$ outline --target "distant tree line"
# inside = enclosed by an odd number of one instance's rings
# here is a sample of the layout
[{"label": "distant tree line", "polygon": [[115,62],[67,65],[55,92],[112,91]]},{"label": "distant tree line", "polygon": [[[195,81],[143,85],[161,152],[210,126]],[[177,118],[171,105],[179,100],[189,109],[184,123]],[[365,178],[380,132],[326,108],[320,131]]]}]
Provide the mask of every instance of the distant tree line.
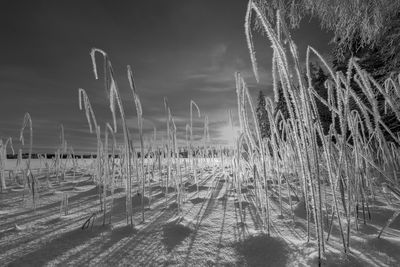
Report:
[{"label": "distant tree line", "polygon": [[[214,147],[208,147],[206,157],[213,157],[213,156],[217,157],[221,152],[226,155],[232,152],[230,148],[224,148],[218,149]],[[61,154],[61,158],[65,159],[69,157],[76,158],[85,159],[96,158],[98,154]],[[158,149],[158,150],[147,153],[143,156],[152,158],[159,156],[167,158],[168,154],[165,149]],[[58,155],[51,153],[32,153],[31,158],[36,159],[43,158],[50,159],[58,157]],[[192,150],[192,156],[203,155],[203,147],[193,147]],[[188,150],[183,146],[178,153],[180,158],[188,158]],[[18,159],[18,154],[7,154],[7,159]],[[29,159],[29,153],[21,153],[22,159]],[[139,158],[141,157],[141,153],[137,151],[137,157]],[[170,151],[170,156],[172,157],[174,152]],[[119,158],[119,154],[115,154],[115,158]],[[113,157],[110,154],[109,157]]]},{"label": "distant tree line", "polygon": [[[94,154],[70,154],[63,154],[62,153],[61,158],[65,159],[69,157],[80,158],[85,158],[83,159],[92,158],[90,157],[96,158],[96,155]],[[44,158],[49,159],[55,158],[57,155],[53,153],[32,153],[31,158],[34,159]],[[18,158],[18,154],[7,154],[7,159],[16,159]],[[29,157],[29,153],[22,153],[22,159],[28,159]]]}]

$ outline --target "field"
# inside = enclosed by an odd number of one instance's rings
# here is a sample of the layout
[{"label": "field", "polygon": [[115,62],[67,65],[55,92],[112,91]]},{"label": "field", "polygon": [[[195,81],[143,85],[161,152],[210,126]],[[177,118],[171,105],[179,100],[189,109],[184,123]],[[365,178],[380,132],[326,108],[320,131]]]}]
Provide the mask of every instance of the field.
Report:
[{"label": "field", "polygon": [[[60,140],[51,156],[34,151],[35,134],[30,113],[26,112],[23,118],[18,152],[14,151],[12,138],[0,139],[0,266],[326,266],[400,266],[400,74],[384,74],[385,80],[378,80],[362,68],[357,57],[348,58],[346,71],[336,71],[318,51],[309,45],[305,50],[306,59],[300,59],[298,50],[279,12],[271,20],[256,1],[249,1],[245,17],[245,35],[255,79],[258,83],[260,77],[253,36],[253,23],[269,39],[272,51],[271,85],[274,97],[261,97],[256,109],[253,94],[243,74],[237,71],[232,79],[236,92],[235,115],[228,109],[224,134],[228,141],[223,145],[210,138],[211,118],[192,100],[187,104],[190,109],[184,116],[176,116],[165,95],[161,104],[164,111],[158,123],[159,130],[152,121],[152,129],[144,129],[144,115],[140,94],[130,64],[126,68],[127,82],[132,108],[125,110],[127,93],[121,94],[109,54],[98,48],[92,48],[90,54],[94,78],[103,80],[106,94],[103,105],[110,109],[109,122],[94,113],[101,100],[95,96],[92,104],[86,90],[79,87],[77,98],[82,115],[96,144],[92,149],[96,151],[89,159],[76,154],[65,138],[64,125],[58,125]],[[326,76],[317,89],[313,70],[314,63],[320,66],[319,72]],[[135,117],[127,114],[134,106]],[[136,127],[131,126],[132,117]]]},{"label": "field", "polygon": [[[255,203],[254,185],[250,180],[242,183],[241,193],[236,192],[231,168],[228,164],[223,166],[219,159],[207,159],[207,166],[198,169],[198,191],[191,175],[182,167],[182,180],[185,186],[182,204],[179,212],[177,202],[177,192],[173,187],[165,195],[165,186],[160,176],[165,177],[167,169],[155,170],[151,180],[145,187],[145,220],[142,221],[140,190],[135,182],[132,187],[134,194],[132,198],[134,226],[127,225],[125,204],[126,200],[125,187],[116,181],[113,197],[107,190],[106,222],[103,226],[103,214],[99,209],[99,189],[93,181],[91,160],[78,160],[78,167],[67,169],[64,176],[58,180],[54,174],[39,173],[40,160],[33,160],[33,173],[38,177],[39,187],[36,209],[32,208],[32,197],[27,189],[19,187],[12,181],[7,181],[7,190],[1,193],[0,236],[0,265],[13,266],[88,266],[122,266],[126,265],[147,266],[173,265],[186,266],[244,266],[309,266],[318,264],[316,243],[306,242],[307,234],[304,206],[293,196],[294,213],[292,217],[287,196],[283,196],[283,217],[280,213],[277,186],[272,185],[271,189],[277,197],[271,196],[271,236],[265,234]],[[376,198],[371,200],[365,225],[361,215],[359,221],[359,230],[352,233],[351,252],[346,255],[341,252],[339,228],[334,224],[324,261],[329,266],[395,266],[400,260],[400,250],[400,217],[391,223],[379,240],[376,236],[399,204],[389,205],[384,193],[378,188]],[[64,194],[68,195],[68,211],[61,205]],[[83,230],[83,225],[92,214],[97,214]],[[8,162],[10,168],[16,162]]]}]

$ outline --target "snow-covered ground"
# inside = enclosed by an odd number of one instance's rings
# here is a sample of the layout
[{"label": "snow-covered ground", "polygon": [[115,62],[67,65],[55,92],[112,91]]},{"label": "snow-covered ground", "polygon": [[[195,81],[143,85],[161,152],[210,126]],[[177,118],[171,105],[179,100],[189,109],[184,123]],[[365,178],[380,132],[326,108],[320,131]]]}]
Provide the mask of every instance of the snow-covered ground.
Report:
[{"label": "snow-covered ground", "polygon": [[[228,168],[223,171],[217,166],[205,168],[199,174],[199,190],[193,183],[188,174],[184,174],[185,190],[183,205],[179,213],[176,204],[176,193],[171,187],[165,195],[165,188],[158,179],[159,173],[146,189],[145,208],[145,221],[142,223],[141,200],[136,182],[133,189],[134,228],[127,224],[125,213],[126,198],[122,183],[116,190],[113,199],[108,191],[106,219],[104,227],[97,186],[93,182],[89,172],[79,172],[73,179],[72,172],[67,172],[65,178],[60,182],[53,176],[48,184],[44,178],[40,179],[39,199],[35,211],[32,206],[32,198],[28,190],[19,187],[7,179],[8,189],[0,195],[0,266],[161,266],[165,265],[196,266],[318,266],[317,249],[311,228],[311,241],[307,243],[307,223],[305,219],[304,206],[295,201],[295,219],[290,214],[290,205],[284,197],[283,216],[280,216],[278,199],[271,198],[271,236],[263,233],[262,221],[253,204],[254,196],[251,185],[243,184],[244,188],[241,201],[243,211],[241,216],[237,196],[232,185],[232,175]],[[338,226],[334,224],[331,235],[325,247],[326,255],[323,264],[327,266],[400,266],[400,218],[396,219],[384,232],[381,238],[377,238],[380,229],[400,206],[394,199],[386,199],[382,193],[371,202],[370,210],[371,220],[367,217],[365,225],[361,215],[359,219],[359,231],[354,230],[351,235],[350,250],[347,254],[343,253]],[[61,203],[66,193],[69,197],[67,214]],[[82,230],[85,220],[96,214],[89,227]],[[90,162],[81,162],[81,166],[88,166]]]}]

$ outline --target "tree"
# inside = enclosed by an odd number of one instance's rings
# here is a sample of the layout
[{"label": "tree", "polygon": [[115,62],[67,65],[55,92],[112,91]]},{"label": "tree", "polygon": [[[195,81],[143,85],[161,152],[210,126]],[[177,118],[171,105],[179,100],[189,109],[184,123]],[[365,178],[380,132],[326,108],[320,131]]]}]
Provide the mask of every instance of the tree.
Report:
[{"label": "tree", "polygon": [[[322,68],[311,63],[310,66],[311,82],[314,89],[319,95],[319,96],[325,100],[329,99],[327,90],[325,86],[325,82],[328,78],[328,75],[324,72]],[[318,115],[321,122],[324,134],[328,134],[329,129],[332,122],[332,116],[330,111],[328,107],[319,100],[315,99]],[[283,92],[281,83],[278,83],[278,100],[276,103],[274,113],[275,118],[279,110],[282,114],[282,115],[285,120],[289,118],[289,113],[285,98]],[[282,118],[278,118],[279,119],[276,121],[277,125]],[[307,80],[306,76],[304,79]]]},{"label": "tree", "polygon": [[[289,118],[289,112],[284,95],[282,86],[280,82],[278,84],[278,100],[275,104],[274,117],[275,119],[279,110],[281,112],[283,117],[285,120]],[[279,124],[279,121],[275,122]]]},{"label": "tree", "polygon": [[[286,105],[286,100],[284,96],[282,85],[279,81],[277,85],[278,87],[278,99],[275,103],[274,108],[274,113],[273,115],[275,120],[275,124],[277,125],[280,136],[285,140],[286,136],[282,136],[282,130],[279,126],[282,119],[287,120],[290,116],[287,104]],[[281,112],[282,116],[277,117],[279,111]]]},{"label": "tree", "polygon": [[260,130],[261,132],[261,138],[265,138],[270,136],[270,126],[267,112],[265,108],[266,103],[265,98],[265,97],[262,91],[260,89],[259,94],[257,100],[257,105],[256,112]]},{"label": "tree", "polygon": [[[265,12],[270,19],[275,19],[275,12],[277,9],[290,27],[295,28],[299,26],[301,19],[308,17],[317,17],[320,21],[322,27],[333,32],[334,36],[333,41],[342,49],[352,47],[357,40],[359,48],[366,46],[373,47],[378,43],[385,29],[392,24],[392,20],[397,16],[400,9],[400,1],[396,0],[354,0],[352,1],[346,0],[259,0],[254,0]],[[391,36],[397,38],[399,37]]]},{"label": "tree", "polygon": [[[328,100],[328,94],[327,90],[325,86],[325,82],[328,78],[328,75],[324,72],[322,68],[313,64],[312,63],[310,67],[311,71],[311,80],[313,88],[318,93],[320,97],[326,101]],[[321,122],[324,134],[328,134],[330,126],[332,122],[332,116],[330,111],[328,107],[319,100],[315,99],[316,103],[318,115]]]},{"label": "tree", "polygon": [[359,36],[354,38],[353,44],[344,50],[337,44],[333,52],[333,63],[335,70],[346,72],[348,62],[351,57],[356,57],[359,59],[358,64],[371,75],[373,78],[382,83],[387,78],[400,71],[400,47],[396,44],[400,43],[400,11],[391,21],[382,32],[380,37],[374,46],[365,46],[361,47],[361,37]]},{"label": "tree", "polygon": [[[398,12],[396,16],[391,20],[391,24],[381,33],[380,39],[376,41],[376,45],[372,46],[365,46],[360,49],[361,37],[356,38],[351,47],[348,47],[344,52],[338,45],[333,52],[334,62],[333,60],[334,70],[346,73],[348,62],[352,57],[356,57],[361,68],[368,72],[373,78],[381,84],[383,84],[386,79],[400,72],[400,47],[396,44],[400,43],[400,12]],[[376,93],[376,98],[378,102],[379,112],[383,121],[391,130],[395,134],[400,132],[400,123],[392,110],[386,112],[383,95],[379,93]],[[367,98],[357,84],[357,83],[352,80],[351,87],[368,107],[369,105]],[[385,129],[382,130],[387,140],[391,140],[392,139]],[[357,108],[353,100],[352,103],[353,109]],[[374,124],[374,122],[371,118],[371,123]]]}]

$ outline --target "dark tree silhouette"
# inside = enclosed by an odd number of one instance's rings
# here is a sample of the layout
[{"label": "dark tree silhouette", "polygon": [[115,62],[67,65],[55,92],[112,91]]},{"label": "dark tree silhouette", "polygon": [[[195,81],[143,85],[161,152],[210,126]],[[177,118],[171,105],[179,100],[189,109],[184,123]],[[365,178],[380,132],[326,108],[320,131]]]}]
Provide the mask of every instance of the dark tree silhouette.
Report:
[{"label": "dark tree silhouette", "polygon": [[[311,80],[313,88],[318,93],[320,97],[327,101],[328,97],[328,93],[324,83],[328,79],[328,75],[324,72],[322,68],[313,64],[312,63],[310,67],[311,71]],[[332,116],[330,111],[328,107],[319,100],[315,99],[318,115],[321,122],[324,134],[328,134],[330,126],[332,122]]]},{"label": "dark tree silhouette", "polygon": [[265,138],[270,136],[270,126],[267,112],[265,108],[266,103],[265,98],[265,97],[262,91],[260,89],[259,94],[257,100],[257,105],[256,112],[261,133],[261,138]]}]

